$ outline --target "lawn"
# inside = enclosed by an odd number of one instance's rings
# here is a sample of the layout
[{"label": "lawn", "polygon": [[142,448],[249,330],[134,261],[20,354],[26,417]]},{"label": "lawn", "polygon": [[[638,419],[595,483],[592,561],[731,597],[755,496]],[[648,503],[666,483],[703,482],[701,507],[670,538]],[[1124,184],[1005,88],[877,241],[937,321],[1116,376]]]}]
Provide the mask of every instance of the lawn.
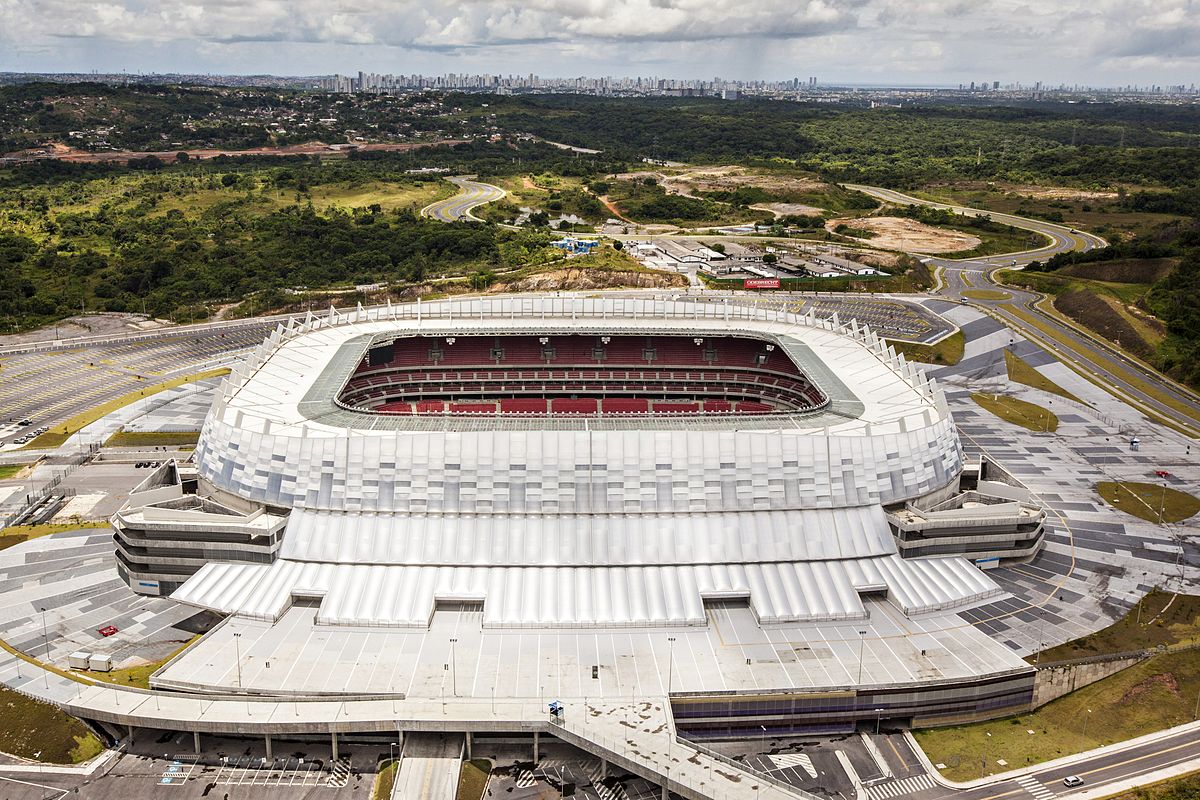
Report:
[{"label": "lawn", "polygon": [[1121,482],[1101,482],[1096,485],[1096,490],[1106,502],[1118,509],[1147,521],[1174,523],[1188,518],[1200,511],[1200,499],[1188,493],[1160,484],[1125,481]]},{"label": "lawn", "polygon": [[920,731],[914,735],[933,763],[947,765],[941,774],[953,780],[969,780],[1050,760],[1192,721],[1200,684],[1200,651],[1191,650],[1156,656],[1048,704],[1030,714],[964,726]]},{"label": "lawn", "polygon": [[484,794],[492,766],[490,761],[483,759],[475,759],[466,762],[462,765],[456,797],[456,800],[481,800]]},{"label": "lawn", "polygon": [[1192,773],[1191,775],[1146,786],[1140,787],[1132,791],[1112,796],[1107,800],[1194,800],[1200,797],[1200,773]]},{"label": "lawn", "polygon": [[1032,431],[1056,431],[1058,424],[1058,417],[1047,409],[1032,403],[1004,395],[974,393],[970,396],[980,406],[1002,419]]},{"label": "lawn", "polygon": [[144,431],[117,431],[104,444],[109,447],[122,446],[168,446],[193,445],[198,442],[199,431],[166,432]]},{"label": "lawn", "polygon": [[228,375],[229,369],[221,368],[183,376],[148,386],[113,399],[70,418],[64,423],[54,426],[47,432],[37,437],[25,447],[31,449],[56,447],[64,443],[70,436],[86,426],[110,413],[144,398],[169,389],[208,378]]},{"label": "lawn", "polygon": [[17,526],[0,529],[0,551],[30,540],[59,532],[84,528],[109,528],[108,522],[88,522],[57,524],[45,524],[33,526]]},{"label": "lawn", "polygon": [[1010,380],[1050,393],[1079,402],[1079,399],[1049,379],[1025,361],[1006,348],[1005,359],[1008,376]]},{"label": "lawn", "polygon": [[1181,595],[1155,590],[1148,594],[1120,620],[1097,632],[1043,651],[1039,660],[1044,663],[1152,648],[1200,641],[1200,595]]},{"label": "lawn", "polygon": [[1011,298],[1011,294],[1002,291],[989,289],[967,289],[962,294],[967,298],[979,300],[1006,300]]},{"label": "lawn", "polygon": [[17,464],[15,465],[0,465],[0,480],[11,478],[23,469],[28,465],[22,464]]},{"label": "lawn", "polygon": [[35,700],[5,687],[0,687],[0,751],[23,758],[57,764],[72,764],[89,760],[103,751],[103,743],[89,728],[80,721],[64,713],[55,706]]},{"label": "lawn", "polygon": [[964,333],[957,331],[951,335],[932,345],[919,344],[891,339],[887,341],[896,351],[903,354],[907,359],[927,363],[953,365],[958,363],[962,359],[965,343]]},{"label": "lawn", "polygon": [[390,800],[392,795],[398,767],[398,763],[394,760],[383,761],[377,773],[370,800]]}]

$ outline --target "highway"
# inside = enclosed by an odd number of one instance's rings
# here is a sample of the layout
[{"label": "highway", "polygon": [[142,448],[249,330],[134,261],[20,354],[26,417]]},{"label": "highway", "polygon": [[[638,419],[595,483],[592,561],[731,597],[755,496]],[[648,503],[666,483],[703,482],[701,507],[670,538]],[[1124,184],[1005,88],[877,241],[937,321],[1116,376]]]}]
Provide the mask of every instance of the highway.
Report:
[{"label": "highway", "polygon": [[473,180],[465,176],[448,177],[447,180],[459,188],[459,192],[453,197],[430,204],[421,210],[421,215],[444,222],[455,222],[464,220],[482,221],[472,213],[473,209],[485,204],[503,199],[507,193],[499,187]]},{"label": "highway", "polygon": [[[1108,245],[1103,238],[1053,223],[924,200],[881,188],[850,184],[846,186],[894,204],[920,204],[975,216],[988,215],[995,221],[1043,234],[1048,240],[1044,246],[1027,251],[967,260],[951,260],[934,257],[926,258],[926,263],[941,270],[944,284],[939,293],[949,298],[968,301],[1054,353],[1066,365],[1149,416],[1164,422],[1193,438],[1200,438],[1200,396],[1090,333],[1040,309],[1038,303],[1046,298],[1039,293],[994,282],[995,273],[1002,268],[1024,266],[1062,252],[1085,251]],[[968,293],[980,289],[1003,292],[1007,297],[986,298]]]}]

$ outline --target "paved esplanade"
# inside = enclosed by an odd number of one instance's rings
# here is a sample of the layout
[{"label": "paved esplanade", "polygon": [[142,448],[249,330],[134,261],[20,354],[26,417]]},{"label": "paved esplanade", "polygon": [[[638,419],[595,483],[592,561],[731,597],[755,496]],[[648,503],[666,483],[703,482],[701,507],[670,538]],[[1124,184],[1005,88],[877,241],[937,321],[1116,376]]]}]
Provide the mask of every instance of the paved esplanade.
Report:
[{"label": "paved esplanade", "polygon": [[276,698],[197,697],[146,691],[105,684],[83,684],[24,661],[6,651],[0,654],[0,681],[26,694],[60,705],[66,712],[88,719],[139,728],[207,733],[256,735],[385,731],[506,732],[549,733],[624,770],[655,782],[689,800],[712,798],[797,798],[811,795],[760,778],[728,760],[718,759],[679,740],[662,697],[636,702],[603,703],[580,698],[562,700],[565,711],[560,719],[552,720],[544,699],[488,700],[458,697],[449,702],[434,698],[353,698],[293,702]]},{"label": "paved esplanade", "polygon": [[493,185],[472,180],[464,176],[446,178],[459,188],[459,193],[450,198],[433,203],[421,210],[421,215],[445,222],[454,222],[463,220],[482,221],[472,213],[473,209],[485,204],[503,199],[506,195],[506,191]]},{"label": "paved esplanade", "polygon": [[[1084,330],[1037,308],[1044,295],[993,281],[995,273],[1003,268],[1024,266],[1060,253],[1090,250],[1108,245],[1104,239],[1063,225],[1011,215],[929,201],[881,188],[848,184],[847,188],[857,190],[891,203],[906,205],[923,205],[973,216],[987,216],[997,222],[1036,232],[1047,237],[1051,241],[1042,247],[1020,252],[965,260],[930,258],[926,262],[944,269],[946,284],[941,293],[953,298],[969,298],[972,304],[984,307],[1014,329],[1042,344],[1082,374],[1089,375],[1138,409],[1172,421],[1177,428],[1193,437],[1200,436],[1200,396]],[[971,298],[967,293],[972,289],[987,288],[1001,291],[1008,296],[998,299]]]}]

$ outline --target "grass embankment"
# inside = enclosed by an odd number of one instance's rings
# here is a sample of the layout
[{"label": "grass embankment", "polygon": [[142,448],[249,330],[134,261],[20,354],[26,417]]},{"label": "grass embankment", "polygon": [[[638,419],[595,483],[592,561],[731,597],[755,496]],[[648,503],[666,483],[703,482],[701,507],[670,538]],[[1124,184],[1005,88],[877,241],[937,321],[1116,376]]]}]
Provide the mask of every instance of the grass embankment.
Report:
[{"label": "grass embankment", "polygon": [[1035,764],[1136,737],[1191,721],[1200,686],[1200,651],[1193,650],[1154,657],[1054,701],[1029,714],[965,726],[916,732],[916,739],[933,762],[947,765],[941,774],[953,780],[966,780]]},{"label": "grass embankment", "polygon": [[1153,522],[1176,523],[1195,515],[1200,509],[1200,499],[1188,493],[1159,484],[1128,481],[1115,482],[1101,482],[1096,485],[1096,490],[1105,501],[1116,508],[1141,519]]},{"label": "grass embankment", "polygon": [[1108,800],[1194,800],[1200,797],[1200,773],[1194,773],[1188,776],[1137,788],[1135,790],[1110,797]]},{"label": "grass embankment", "polygon": [[383,761],[377,772],[371,795],[371,800],[390,800],[392,796],[399,763],[394,760]]},{"label": "grass embankment", "polygon": [[93,758],[103,751],[103,743],[89,728],[80,721],[64,713],[55,706],[35,700],[5,687],[0,687],[0,751],[23,758],[49,763],[64,764],[79,763]]},{"label": "grass embankment", "polygon": [[1155,590],[1148,594],[1120,620],[1102,630],[1043,651],[1040,655],[1040,663],[1046,663],[1154,648],[1160,645],[1167,646],[1200,642],[1200,595],[1181,595]]},{"label": "grass embankment", "polygon": [[1076,397],[1045,376],[1025,361],[1006,349],[1005,354],[1005,359],[1008,376],[1010,380],[1019,383],[1078,402],[1082,402]]},{"label": "grass embankment", "polygon": [[1050,240],[1042,234],[1017,228],[1010,228],[1002,230],[984,230],[978,227],[961,224],[957,226],[943,225],[936,226],[977,236],[982,240],[979,245],[968,250],[939,254],[939,257],[950,259],[968,259],[1022,252],[1049,244]]},{"label": "grass embankment", "polygon": [[105,443],[106,447],[127,446],[168,446],[193,445],[198,442],[199,431],[169,432],[117,431]]},{"label": "grass embankment", "polygon": [[70,523],[45,524],[33,526],[17,526],[0,529],[0,551],[30,540],[65,531],[86,528],[109,528],[108,522],[90,521]]},{"label": "grass embankment", "polygon": [[28,465],[24,464],[18,464],[16,465],[0,465],[0,480],[11,478],[17,474]]},{"label": "grass embankment", "polygon": [[64,423],[55,426],[26,445],[30,449],[56,447],[64,443],[70,436],[89,424],[116,410],[163,391],[208,378],[228,375],[229,369],[220,368],[182,376],[148,386],[113,399],[70,418]]},{"label": "grass embankment", "polygon": [[95,680],[109,683],[146,689],[150,688],[149,677],[165,664],[185,650],[201,638],[201,634],[196,634],[165,658],[158,661],[136,666],[104,672],[88,671],[87,675]]},{"label": "grass embankment", "polygon": [[971,299],[982,300],[1005,300],[1010,299],[1012,295],[1006,292],[989,289],[968,289],[962,292],[963,296]]},{"label": "grass embankment", "polygon": [[1052,432],[1058,428],[1058,417],[1049,410],[1035,404],[1005,395],[974,393],[970,396],[981,407],[1004,420],[1032,431]]},{"label": "grass embankment", "polygon": [[963,355],[965,344],[964,334],[960,330],[932,345],[926,345],[890,339],[886,340],[896,351],[903,354],[907,359],[924,363],[944,365],[953,365],[958,363]]},{"label": "grass embankment", "polygon": [[463,763],[461,770],[456,796],[456,800],[481,800],[484,794],[492,766],[490,761],[485,759],[474,759]]}]

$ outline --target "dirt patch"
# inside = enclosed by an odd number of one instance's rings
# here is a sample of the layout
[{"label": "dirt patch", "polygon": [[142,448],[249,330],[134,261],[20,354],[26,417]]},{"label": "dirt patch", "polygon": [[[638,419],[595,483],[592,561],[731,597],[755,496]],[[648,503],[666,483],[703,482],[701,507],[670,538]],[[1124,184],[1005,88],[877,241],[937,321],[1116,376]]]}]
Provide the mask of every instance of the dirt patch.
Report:
[{"label": "dirt patch", "polygon": [[651,271],[594,270],[583,268],[570,268],[545,272],[507,283],[495,284],[489,289],[489,293],[571,290],[587,290],[617,288],[666,288],[687,286],[687,278],[681,274]]},{"label": "dirt patch", "polygon": [[1089,200],[1115,200],[1119,196],[1117,192],[1109,191],[1095,191],[1076,189],[1064,187],[1038,187],[1026,186],[1017,188],[1013,191],[1033,198],[1044,199]]},{"label": "dirt patch", "polygon": [[1060,269],[1056,273],[1076,277],[1109,282],[1137,284],[1150,284],[1162,279],[1177,267],[1179,260],[1171,258],[1153,258],[1149,259],[1120,259],[1109,261],[1070,265]]},{"label": "dirt patch", "polygon": [[758,210],[766,210],[778,217],[791,215],[818,216],[826,212],[825,210],[814,206],[796,203],[764,203],[751,206],[751,208]]},{"label": "dirt patch", "polygon": [[1120,702],[1125,703],[1138,700],[1155,689],[1160,688],[1165,689],[1175,695],[1179,695],[1179,684],[1174,675],[1169,673],[1158,673],[1144,679],[1127,690],[1122,697]]},{"label": "dirt patch", "polygon": [[240,156],[330,155],[336,152],[367,151],[403,152],[426,147],[462,144],[466,140],[440,140],[431,142],[409,143],[383,143],[333,147],[322,142],[314,142],[278,147],[262,147],[243,150],[227,149],[175,149],[164,151],[120,151],[94,152],[58,145],[48,145],[42,148],[10,154],[6,157],[19,161],[32,161],[44,159],[52,159],[80,163],[98,163],[107,162],[126,163],[131,160],[154,156],[165,161],[174,159],[178,152],[185,152],[193,159],[211,159],[221,155]]},{"label": "dirt patch", "polygon": [[1077,290],[1062,293],[1055,297],[1053,305],[1056,310],[1139,357],[1148,358],[1154,355],[1155,349],[1123,315],[1124,308],[1118,301],[1097,294],[1089,290]]},{"label": "dirt patch", "polygon": [[968,251],[980,245],[982,241],[977,237],[964,233],[933,227],[911,219],[894,217],[835,218],[826,222],[826,229],[833,233],[839,225],[871,231],[876,235],[863,240],[879,247],[917,253],[934,253]]},{"label": "dirt patch", "polygon": [[[757,188],[773,194],[823,191],[830,188],[829,184],[812,177],[762,174],[752,174],[745,167],[731,166],[722,166],[690,169],[670,174],[645,170],[614,175],[617,180],[640,180],[653,177],[668,192],[690,197],[706,192],[731,192],[741,188]],[[797,209],[805,210],[786,211],[782,213],[819,213],[822,209],[795,204]]]}]

